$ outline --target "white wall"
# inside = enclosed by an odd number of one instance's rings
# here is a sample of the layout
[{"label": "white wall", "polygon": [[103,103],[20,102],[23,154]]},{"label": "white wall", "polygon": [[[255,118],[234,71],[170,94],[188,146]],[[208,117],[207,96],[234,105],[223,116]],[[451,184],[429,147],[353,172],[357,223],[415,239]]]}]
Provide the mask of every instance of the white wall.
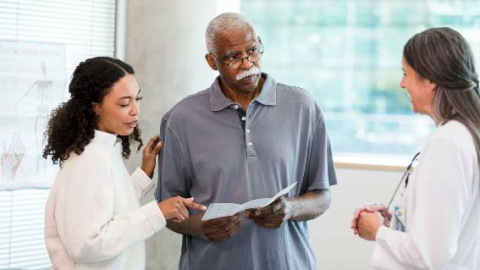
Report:
[{"label": "white wall", "polygon": [[[127,2],[126,61],[134,67],[143,94],[140,122],[144,140],[158,133],[161,116],[176,103],[184,97],[209,86],[216,74],[210,70],[204,59],[205,50],[204,32],[207,24],[217,13],[217,0],[190,1],[186,0],[166,1],[145,0]],[[333,188],[333,202],[328,212],[319,218],[310,222],[310,238],[321,269],[368,269],[372,245],[353,236],[349,227],[354,208],[367,202],[387,202],[401,173],[375,171],[353,170],[338,170],[339,185]],[[177,269],[181,243],[181,236],[164,229],[147,241],[147,269]],[[131,171],[139,164],[140,156],[134,155],[127,162],[127,166]],[[153,193],[148,199],[153,199]]]},{"label": "white wall", "polygon": [[339,169],[337,172],[339,182],[337,186],[332,187],[332,204],[330,209],[322,216],[309,222],[310,240],[316,255],[319,268],[325,270],[363,270],[370,269],[370,260],[373,249],[373,243],[365,241],[353,235],[350,226],[351,218],[355,208],[366,203],[382,203],[387,204],[401,176],[401,172],[372,171],[366,170],[359,170]]}]

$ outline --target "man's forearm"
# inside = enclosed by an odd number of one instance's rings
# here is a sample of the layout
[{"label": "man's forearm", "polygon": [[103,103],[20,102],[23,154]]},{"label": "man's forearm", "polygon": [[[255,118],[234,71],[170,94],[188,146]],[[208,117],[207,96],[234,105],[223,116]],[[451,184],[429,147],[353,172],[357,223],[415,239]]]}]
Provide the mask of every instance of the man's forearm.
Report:
[{"label": "man's forearm", "polygon": [[169,221],[167,223],[167,228],[177,233],[182,234],[194,236],[201,236],[201,232],[200,225],[202,214],[194,216],[189,216],[185,221],[178,223],[179,222]]},{"label": "man's forearm", "polygon": [[331,195],[329,190],[325,189],[326,190],[313,190],[306,193],[298,197],[292,198],[287,199],[290,205],[292,213],[290,218],[290,220],[305,221],[313,219],[319,216],[325,212],[329,208],[331,200]]}]

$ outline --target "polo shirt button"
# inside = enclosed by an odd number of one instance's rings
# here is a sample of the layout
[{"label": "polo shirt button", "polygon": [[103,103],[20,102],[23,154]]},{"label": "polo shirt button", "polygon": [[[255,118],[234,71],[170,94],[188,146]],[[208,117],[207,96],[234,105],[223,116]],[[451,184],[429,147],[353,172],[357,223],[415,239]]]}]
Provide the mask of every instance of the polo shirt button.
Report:
[{"label": "polo shirt button", "polygon": [[248,145],[251,146],[254,144],[252,142],[248,142]]},{"label": "polo shirt button", "polygon": [[241,120],[244,121],[246,120],[246,117],[242,117]]},{"label": "polo shirt button", "polygon": [[246,133],[250,133],[250,129],[245,130],[248,132]]},{"label": "polo shirt button", "polygon": [[234,105],[234,107],[236,110],[240,107],[238,105]]}]

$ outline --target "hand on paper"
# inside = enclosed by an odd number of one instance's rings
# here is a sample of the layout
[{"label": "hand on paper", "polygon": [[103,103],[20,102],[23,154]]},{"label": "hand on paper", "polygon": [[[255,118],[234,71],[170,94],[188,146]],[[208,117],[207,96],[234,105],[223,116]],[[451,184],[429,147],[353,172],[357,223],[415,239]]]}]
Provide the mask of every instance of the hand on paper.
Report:
[{"label": "hand on paper", "polygon": [[284,196],[280,197],[271,204],[265,207],[258,209],[249,209],[245,210],[245,217],[250,219],[254,221],[258,226],[269,228],[278,228],[282,226],[286,221],[290,219],[292,211],[291,205],[289,201]]},{"label": "hand on paper", "polygon": [[241,223],[240,213],[238,213],[232,216],[223,217],[212,219],[205,221],[200,221],[201,232],[200,234],[206,239],[210,241],[216,242],[220,242],[228,239],[234,236],[234,235],[240,227]]},{"label": "hand on paper", "polygon": [[206,207],[197,203],[193,202],[193,198],[188,198],[186,199],[179,196],[175,196],[158,203],[158,206],[162,212],[166,221],[171,220],[175,222],[181,222],[187,219],[189,215],[189,211],[188,211],[187,207],[203,211],[207,208]]}]

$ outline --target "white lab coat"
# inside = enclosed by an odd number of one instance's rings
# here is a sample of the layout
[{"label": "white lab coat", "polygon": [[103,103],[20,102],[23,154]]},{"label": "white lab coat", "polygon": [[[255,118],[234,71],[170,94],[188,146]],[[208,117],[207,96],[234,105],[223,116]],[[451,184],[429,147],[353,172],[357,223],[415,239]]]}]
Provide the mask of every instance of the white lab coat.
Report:
[{"label": "white lab coat", "polygon": [[480,180],[478,162],[473,140],[471,135],[464,125],[456,121],[451,121],[442,126],[429,136],[421,152],[418,165],[411,176],[407,187],[402,198],[405,208],[405,232],[398,231],[382,226],[377,234],[372,261],[373,269],[444,269],[453,270],[480,269],[480,199],[479,186]]}]

